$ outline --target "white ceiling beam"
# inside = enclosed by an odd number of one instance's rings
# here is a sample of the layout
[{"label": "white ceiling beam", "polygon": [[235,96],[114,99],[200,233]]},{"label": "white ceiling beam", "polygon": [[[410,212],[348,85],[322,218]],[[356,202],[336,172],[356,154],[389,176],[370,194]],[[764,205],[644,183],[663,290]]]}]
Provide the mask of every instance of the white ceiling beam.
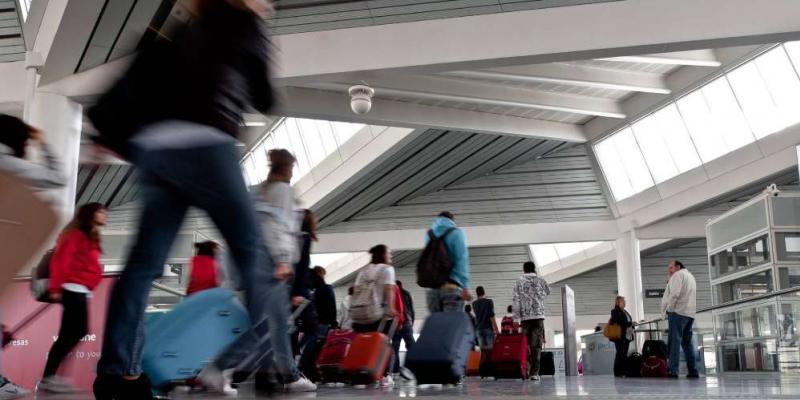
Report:
[{"label": "white ceiling beam", "polygon": [[[715,69],[705,68],[681,68],[665,78],[666,88],[670,90],[673,97],[677,97],[696,87],[698,83],[720,74],[721,70],[733,65],[738,65],[741,61],[761,52],[771,45],[754,45],[752,46],[743,46],[719,49],[714,50],[716,59],[722,63],[721,67]],[[637,93],[623,101],[620,106],[624,113],[629,116],[629,120],[623,121],[605,118],[594,118],[583,126],[590,141],[598,140],[606,135],[619,129],[623,123],[627,123],[645,113],[651,112],[654,106],[664,102],[667,98],[664,94],[648,93]]]},{"label": "white ceiling beam", "polygon": [[[593,221],[495,225],[462,227],[470,247],[515,245],[526,245],[532,243],[546,243],[617,240],[619,233],[616,222],[612,220]],[[314,251],[320,253],[359,252],[368,248],[369,244],[382,243],[396,250],[411,250],[423,248],[427,227],[422,227],[418,229],[412,229],[356,232],[352,233],[319,233],[319,241],[315,244]]]},{"label": "white ceiling beam", "polygon": [[361,115],[354,114],[350,109],[348,94],[300,88],[286,88],[276,113],[293,117],[324,119],[378,125],[428,129],[444,129],[499,134],[582,143],[586,140],[581,127],[577,125],[494,114],[441,107],[428,106],[405,102],[374,98],[372,109],[369,113]]},{"label": "white ceiling beam", "polygon": [[[429,76],[371,75],[362,79],[376,90],[376,97],[400,97],[464,103],[470,104],[522,108],[527,109],[552,111],[613,118],[625,118],[615,100],[512,87],[483,82]],[[346,91],[352,84],[362,84],[357,80],[352,80],[345,83],[319,83],[307,86],[325,90]]]},{"label": "white ceiling beam", "polygon": [[[551,284],[571,278],[580,275],[616,261],[616,251],[613,243],[608,243],[611,250],[606,250],[587,258],[582,259],[568,264],[551,272],[542,274],[542,278]],[[653,240],[640,240],[639,244],[640,252],[648,250],[668,242],[670,240],[662,239],[657,239]]]},{"label": "white ceiling beam", "polygon": [[646,1],[620,1],[444,19],[275,36],[279,51],[277,83],[286,85],[324,80],[342,73],[373,71],[399,71],[421,73],[483,69],[505,66],[671,52],[745,45],[800,39],[800,2],[793,0],[771,0],[768,5],[750,0],[650,0]]},{"label": "white ceiling beam", "polygon": [[538,83],[546,83],[560,85],[650,93],[669,94],[670,90],[666,86],[663,77],[659,74],[645,73],[599,68],[567,63],[554,63],[552,64],[541,64],[500,68],[491,70],[447,72],[443,75],[471,79],[483,79],[501,82]]},{"label": "white ceiling beam", "polygon": [[624,62],[633,63],[644,63],[670,65],[695,66],[700,67],[718,67],[723,64],[717,59],[712,49],[701,49],[697,50],[657,54],[653,54],[634,56],[628,56],[605,58],[597,59],[604,61]]}]

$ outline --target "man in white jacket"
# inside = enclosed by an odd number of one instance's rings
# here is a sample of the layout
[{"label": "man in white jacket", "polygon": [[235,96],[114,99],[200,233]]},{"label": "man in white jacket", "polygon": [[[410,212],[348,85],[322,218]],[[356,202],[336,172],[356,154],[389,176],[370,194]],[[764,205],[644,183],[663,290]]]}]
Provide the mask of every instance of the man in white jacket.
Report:
[{"label": "man in white jacket", "polygon": [[693,333],[692,328],[696,312],[696,280],[680,261],[673,260],[668,267],[670,277],[661,303],[661,313],[668,321],[669,374],[671,378],[678,378],[680,351],[682,347],[686,360],[688,373],[687,378],[698,378],[699,376],[696,366],[695,353],[692,344]]}]

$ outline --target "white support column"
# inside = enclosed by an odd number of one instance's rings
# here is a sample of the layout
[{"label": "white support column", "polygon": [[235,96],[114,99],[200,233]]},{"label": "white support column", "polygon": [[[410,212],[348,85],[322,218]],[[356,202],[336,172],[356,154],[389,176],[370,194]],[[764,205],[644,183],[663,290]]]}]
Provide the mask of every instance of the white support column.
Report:
[{"label": "white support column", "polygon": [[639,242],[634,229],[624,233],[617,239],[615,244],[616,252],[616,259],[618,290],[619,295],[625,297],[627,305],[626,308],[631,315],[634,321],[641,321],[644,317],[642,278]]},{"label": "white support column", "polygon": [[29,123],[42,131],[46,142],[62,164],[63,173],[66,178],[66,185],[62,188],[52,190],[52,201],[60,217],[60,227],[72,218],[74,212],[82,125],[82,106],[61,95],[37,91],[29,108],[30,116]]}]

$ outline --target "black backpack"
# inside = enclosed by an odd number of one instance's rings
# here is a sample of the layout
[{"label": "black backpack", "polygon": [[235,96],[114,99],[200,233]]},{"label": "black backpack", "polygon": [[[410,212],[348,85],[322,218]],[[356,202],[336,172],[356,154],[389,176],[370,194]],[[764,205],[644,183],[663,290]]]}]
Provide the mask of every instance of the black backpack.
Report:
[{"label": "black backpack", "polygon": [[663,359],[667,359],[667,352],[668,354],[667,346],[665,342],[661,340],[646,340],[643,346],[642,354],[645,359],[652,356]]},{"label": "black backpack", "polygon": [[53,303],[49,295],[48,291],[50,271],[50,264],[54,253],[54,249],[49,249],[42,257],[36,267],[32,270],[30,287],[32,295],[37,301],[47,303]]},{"label": "black backpack", "polygon": [[428,231],[429,241],[422,253],[418,262],[417,269],[417,283],[420,287],[427,288],[439,288],[448,282],[453,266],[446,246],[445,239],[449,233],[457,228],[451,227],[444,232],[440,237],[436,237],[431,229]]}]

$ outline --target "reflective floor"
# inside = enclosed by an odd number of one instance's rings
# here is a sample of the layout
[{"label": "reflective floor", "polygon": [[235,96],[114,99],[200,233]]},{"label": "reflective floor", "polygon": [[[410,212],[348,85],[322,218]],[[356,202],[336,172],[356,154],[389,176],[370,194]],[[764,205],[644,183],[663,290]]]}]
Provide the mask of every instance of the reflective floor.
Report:
[{"label": "reflective floor", "polygon": [[[694,380],[681,379],[677,380],[657,379],[615,379],[609,376],[563,377],[545,377],[540,383],[511,380],[489,381],[469,378],[464,385],[459,387],[416,387],[401,385],[389,390],[375,388],[359,389],[348,387],[321,387],[317,393],[273,396],[284,399],[324,398],[333,399],[345,399],[429,397],[440,399],[515,399],[523,396],[539,399],[652,399],[800,399],[800,375],[779,374],[730,374],[723,377],[711,377]],[[173,393],[173,399],[229,399],[232,397],[222,397]],[[42,399],[86,399],[90,394],[70,396],[37,396]],[[257,398],[244,387],[238,398],[247,399]]]}]

